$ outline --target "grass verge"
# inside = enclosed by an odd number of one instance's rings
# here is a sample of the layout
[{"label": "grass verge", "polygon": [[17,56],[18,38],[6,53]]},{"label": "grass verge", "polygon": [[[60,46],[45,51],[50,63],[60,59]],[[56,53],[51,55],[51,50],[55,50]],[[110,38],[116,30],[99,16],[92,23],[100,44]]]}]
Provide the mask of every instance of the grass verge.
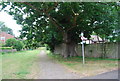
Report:
[{"label": "grass verge", "polygon": [[38,55],[40,51],[40,49],[35,50],[23,51],[11,53],[6,53],[2,55],[2,79],[25,79],[29,78],[30,79],[36,77],[34,76],[32,75],[38,72],[37,68],[38,70],[38,64],[39,66],[38,62],[39,58]]},{"label": "grass verge", "polygon": [[118,69],[118,60],[114,59],[108,59],[94,58],[85,58],[85,63],[83,66],[82,61],[82,57],[76,56],[78,57],[70,57],[66,59],[65,59],[59,55],[53,54],[48,51],[47,52],[48,56],[53,59],[57,61],[59,63],[66,67],[69,71],[79,74],[80,74],[81,77],[94,76],[98,74],[99,74],[109,71],[113,70]]}]

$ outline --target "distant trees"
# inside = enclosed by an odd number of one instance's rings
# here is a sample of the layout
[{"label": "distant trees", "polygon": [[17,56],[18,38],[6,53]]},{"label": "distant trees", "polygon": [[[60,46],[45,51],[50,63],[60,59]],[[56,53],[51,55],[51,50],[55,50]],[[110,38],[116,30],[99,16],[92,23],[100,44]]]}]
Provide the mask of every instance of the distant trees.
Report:
[{"label": "distant trees", "polygon": [[1,22],[0,20],[0,31],[6,32],[7,33],[13,35],[13,30],[12,29],[5,26],[4,22]]}]

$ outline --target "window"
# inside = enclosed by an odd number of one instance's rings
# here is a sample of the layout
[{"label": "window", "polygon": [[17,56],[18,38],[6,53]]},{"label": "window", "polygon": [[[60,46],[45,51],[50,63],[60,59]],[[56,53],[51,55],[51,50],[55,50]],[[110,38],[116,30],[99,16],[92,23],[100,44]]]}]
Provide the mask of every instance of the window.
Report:
[{"label": "window", "polygon": [[0,39],[3,40],[5,40],[5,37],[1,37]]}]

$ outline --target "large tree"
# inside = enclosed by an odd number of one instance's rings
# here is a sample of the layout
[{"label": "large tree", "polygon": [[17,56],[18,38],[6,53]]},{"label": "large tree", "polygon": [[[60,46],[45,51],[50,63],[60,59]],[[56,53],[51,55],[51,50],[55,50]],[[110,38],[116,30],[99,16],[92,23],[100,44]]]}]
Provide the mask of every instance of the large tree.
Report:
[{"label": "large tree", "polygon": [[21,33],[21,37],[25,37],[29,40],[43,41],[41,42],[49,45],[48,46],[52,49],[50,50],[54,50],[55,45],[62,44],[64,45],[63,50],[64,48],[63,54],[62,54],[64,58],[71,56],[77,56],[75,49],[76,44],[77,44],[81,41],[80,36],[81,32],[83,32],[85,36],[85,37],[89,38],[93,31],[99,35],[102,35],[103,37],[111,35],[113,32],[118,23],[117,22],[117,18],[118,14],[117,11],[117,7],[116,3],[112,3],[98,2],[93,3],[87,2],[77,2],[79,3],[73,2],[51,2],[47,3],[39,2],[40,3],[32,2],[17,2],[13,3],[2,3],[4,9],[7,5],[10,5],[11,7],[7,12],[11,15],[13,15],[18,24],[22,24],[23,26]]}]

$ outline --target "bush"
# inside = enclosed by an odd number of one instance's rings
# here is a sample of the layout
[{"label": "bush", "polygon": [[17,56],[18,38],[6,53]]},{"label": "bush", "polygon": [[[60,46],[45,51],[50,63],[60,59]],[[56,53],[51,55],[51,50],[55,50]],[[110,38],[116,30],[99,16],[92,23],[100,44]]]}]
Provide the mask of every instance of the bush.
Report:
[{"label": "bush", "polygon": [[15,44],[17,40],[14,38],[10,38],[12,39],[7,39],[6,42],[5,46],[10,47],[14,47],[14,43]]},{"label": "bush", "polygon": [[6,53],[2,52],[2,56],[3,55]]},{"label": "bush", "polygon": [[14,48],[18,51],[20,51],[23,47],[24,46],[23,42],[22,42],[18,40],[17,40],[15,44],[14,43]]},{"label": "bush", "polygon": [[22,50],[22,49],[24,45],[22,41],[18,40],[14,39],[16,38],[13,38],[6,40],[6,42],[5,46],[9,47],[13,47],[13,49],[16,49],[18,51]]}]

